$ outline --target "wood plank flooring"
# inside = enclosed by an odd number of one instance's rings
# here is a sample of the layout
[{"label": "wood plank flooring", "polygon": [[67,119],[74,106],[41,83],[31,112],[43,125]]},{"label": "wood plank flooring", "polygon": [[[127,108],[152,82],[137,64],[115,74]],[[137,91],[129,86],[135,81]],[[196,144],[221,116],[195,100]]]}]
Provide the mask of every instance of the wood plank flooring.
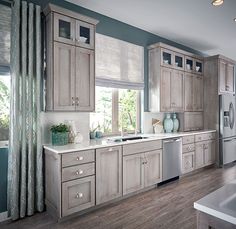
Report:
[{"label": "wood plank flooring", "polygon": [[211,192],[219,188],[225,184],[236,178],[236,165],[224,169],[212,168],[205,169],[201,172],[186,176],[181,179],[146,192],[142,193],[119,202],[87,214],[57,224],[46,212],[29,217],[15,222],[0,224],[0,229],[87,229],[169,229],[189,229],[196,228],[196,212],[193,207],[193,202],[201,198]]}]

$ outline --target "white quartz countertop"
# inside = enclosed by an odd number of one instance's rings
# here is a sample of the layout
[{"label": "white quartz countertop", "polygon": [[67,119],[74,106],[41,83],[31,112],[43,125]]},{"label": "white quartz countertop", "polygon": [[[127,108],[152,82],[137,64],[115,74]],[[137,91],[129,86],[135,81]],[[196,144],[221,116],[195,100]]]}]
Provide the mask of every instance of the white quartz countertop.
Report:
[{"label": "white quartz countertop", "polygon": [[[211,132],[215,132],[215,130],[203,130],[199,131],[183,132],[171,133],[151,134],[141,134],[135,135],[136,136],[147,137],[144,139],[140,139],[129,141],[117,142],[109,140],[113,138],[114,137],[98,139],[80,143],[78,144],[69,144],[62,146],[44,145],[44,149],[49,150],[52,152],[60,154],[63,153],[67,153],[71,152],[78,151],[108,147],[114,146],[123,145],[141,142],[157,140],[187,136],[191,135],[202,134]],[[129,135],[129,138],[130,137],[135,136],[134,135]]]},{"label": "white quartz countertop", "polygon": [[230,223],[236,225],[236,180],[235,180],[230,183],[215,191],[206,196],[194,203],[194,208],[200,211],[213,216]]}]

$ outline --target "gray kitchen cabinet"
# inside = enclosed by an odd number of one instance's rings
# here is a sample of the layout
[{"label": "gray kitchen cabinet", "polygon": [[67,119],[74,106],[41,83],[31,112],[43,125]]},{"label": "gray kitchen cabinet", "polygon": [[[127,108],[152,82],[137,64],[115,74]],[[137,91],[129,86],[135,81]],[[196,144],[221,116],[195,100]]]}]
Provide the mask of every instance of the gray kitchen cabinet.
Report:
[{"label": "gray kitchen cabinet", "polygon": [[[149,111],[154,112],[178,112],[180,113],[186,111],[198,111],[203,110],[203,94],[199,97],[193,97],[193,87],[196,86],[202,92],[203,90],[203,86],[202,81],[198,80],[193,82],[193,78],[192,74],[200,77],[196,79],[203,79],[202,75],[203,67],[203,61],[201,57],[195,55],[165,44],[161,43],[157,43],[149,46]],[[186,70],[186,66],[190,67],[189,66],[189,60],[192,64],[190,70]],[[195,99],[195,107],[192,105]],[[197,95],[201,92],[196,91]],[[186,78],[184,74],[188,74]]]},{"label": "gray kitchen cabinet", "polygon": [[145,153],[144,152],[145,164],[144,172],[145,176],[144,178],[145,182],[145,187],[147,187],[158,183],[161,182],[162,178],[162,150],[155,150]]},{"label": "gray kitchen cabinet", "polygon": [[138,153],[140,154],[136,154],[123,157],[123,195],[125,195],[133,192],[138,191],[144,188],[145,183],[144,182],[144,163],[145,165],[144,154],[142,153]]},{"label": "gray kitchen cabinet", "polygon": [[196,169],[199,168],[203,167],[204,165],[204,148],[205,144],[202,142],[198,142],[200,143],[196,143],[195,146],[195,165]]},{"label": "gray kitchen cabinet", "polygon": [[94,111],[95,107],[95,57],[94,53],[95,33],[95,28],[98,21],[89,17],[73,12],[51,4],[50,4],[44,9],[44,13],[46,16],[46,111]]},{"label": "gray kitchen cabinet", "polygon": [[184,100],[184,110],[187,111],[193,111],[193,74],[189,73],[185,73],[184,80],[184,95],[185,93]]},{"label": "gray kitchen cabinet", "polygon": [[183,93],[184,87],[183,89],[184,83],[183,85],[184,77],[184,73],[181,71],[175,70],[168,68],[162,67],[161,70],[161,111],[183,111]]},{"label": "gray kitchen cabinet", "polygon": [[215,163],[215,141],[213,140],[209,141],[207,141],[197,142],[195,148],[195,158],[196,168],[200,168]]},{"label": "gray kitchen cabinet", "polygon": [[75,78],[75,47],[70,45],[65,44],[56,42],[54,42],[54,76],[53,83],[54,87],[50,89],[54,91],[52,100],[54,101],[54,110],[57,111],[71,111],[75,110],[75,92],[74,88]]},{"label": "gray kitchen cabinet", "polygon": [[173,74],[171,78],[171,85],[170,89],[171,101],[171,107],[173,111],[178,111],[180,112],[184,110],[184,76],[184,72],[176,70],[173,70]]},{"label": "gray kitchen cabinet", "polygon": [[194,152],[187,152],[189,153],[184,153],[182,156],[182,172],[183,174],[193,171],[195,167],[194,164]]},{"label": "gray kitchen cabinet", "polygon": [[204,89],[203,84],[203,76],[201,75],[194,75],[193,78],[193,111],[203,111],[203,93]]},{"label": "gray kitchen cabinet", "polygon": [[83,111],[93,111],[95,106],[94,102],[95,100],[95,90],[94,92],[95,84],[95,72],[94,67],[95,69],[94,63],[94,51],[89,49],[79,48],[77,46],[76,51],[76,69],[75,88],[75,92],[76,110]]},{"label": "gray kitchen cabinet", "polygon": [[235,66],[233,63],[223,59],[220,59],[219,62],[219,90],[220,94],[225,93],[230,93],[234,94],[235,90],[234,88],[236,87],[234,86],[235,80]]},{"label": "gray kitchen cabinet", "polygon": [[123,158],[123,195],[125,195],[142,189],[158,183],[162,181],[162,151],[163,150],[159,149],[158,150],[148,151],[150,152],[141,153],[125,156]]},{"label": "gray kitchen cabinet", "polygon": [[[233,60],[224,56],[220,55],[214,55],[216,56],[206,57],[204,62],[205,62],[206,67],[204,71],[204,75],[206,76],[208,80],[208,84],[212,83],[211,87],[213,87],[211,91],[209,88],[206,88],[205,93],[207,94],[211,93],[212,95],[215,90],[216,87],[218,87],[218,94],[234,94],[235,92],[235,66],[236,62]],[[214,84],[212,84],[214,79]]]},{"label": "gray kitchen cabinet", "polygon": [[185,100],[184,101],[185,105],[184,106],[184,110],[188,112],[189,111],[197,112],[199,111],[203,111],[203,90],[204,92],[203,83],[203,76],[199,74],[185,73],[184,80],[184,96]]},{"label": "gray kitchen cabinet", "polygon": [[122,150],[121,146],[117,146],[115,147],[111,147],[99,149],[96,150],[96,204],[100,204],[109,201],[118,197],[122,196]]}]

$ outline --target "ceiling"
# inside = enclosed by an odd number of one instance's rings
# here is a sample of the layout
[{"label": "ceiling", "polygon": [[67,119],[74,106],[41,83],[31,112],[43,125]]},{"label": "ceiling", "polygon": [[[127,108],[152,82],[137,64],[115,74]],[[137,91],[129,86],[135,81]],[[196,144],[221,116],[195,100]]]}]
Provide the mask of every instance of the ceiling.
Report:
[{"label": "ceiling", "polygon": [[68,1],[86,8],[134,26],[176,42],[210,55],[218,54],[222,54],[228,57],[236,60],[236,22],[232,19],[236,18],[236,0],[225,0],[223,5],[216,7],[212,6],[211,1],[213,0],[127,0],[118,0],[114,1],[108,0],[68,0]]}]

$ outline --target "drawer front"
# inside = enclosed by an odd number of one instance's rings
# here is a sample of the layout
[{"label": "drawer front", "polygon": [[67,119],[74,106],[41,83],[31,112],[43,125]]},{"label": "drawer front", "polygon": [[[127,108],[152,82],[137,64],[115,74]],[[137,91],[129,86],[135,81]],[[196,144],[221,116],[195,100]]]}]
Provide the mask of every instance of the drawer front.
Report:
[{"label": "drawer front", "polygon": [[129,155],[143,152],[152,151],[157,149],[161,149],[162,147],[162,141],[160,140],[154,140],[156,141],[152,141],[136,143],[131,144],[123,145],[123,155]]},{"label": "drawer front", "polygon": [[185,136],[183,137],[182,142],[183,144],[187,144],[194,143],[194,135],[190,135],[192,136]]},{"label": "drawer front", "polygon": [[201,134],[195,135],[195,142],[204,141],[211,140],[215,139],[215,133],[208,133],[204,134]]},{"label": "drawer front", "polygon": [[76,166],[69,167],[65,168],[62,169],[62,180],[63,182],[71,180],[88,176],[96,174],[95,173],[95,163],[87,163],[89,164],[84,164]]},{"label": "drawer front", "polygon": [[91,207],[95,205],[95,179],[94,175],[89,177],[83,178],[72,181],[69,181],[62,184],[62,215],[63,217],[71,214],[85,209]]},{"label": "drawer front", "polygon": [[94,162],[95,160],[95,150],[88,150],[86,151],[82,151],[70,153],[64,154],[62,156],[62,167],[66,167],[74,165],[77,165],[85,163]]},{"label": "drawer front", "polygon": [[195,144],[186,144],[188,145],[183,145],[182,148],[182,152],[185,153],[191,152],[195,151]]}]

